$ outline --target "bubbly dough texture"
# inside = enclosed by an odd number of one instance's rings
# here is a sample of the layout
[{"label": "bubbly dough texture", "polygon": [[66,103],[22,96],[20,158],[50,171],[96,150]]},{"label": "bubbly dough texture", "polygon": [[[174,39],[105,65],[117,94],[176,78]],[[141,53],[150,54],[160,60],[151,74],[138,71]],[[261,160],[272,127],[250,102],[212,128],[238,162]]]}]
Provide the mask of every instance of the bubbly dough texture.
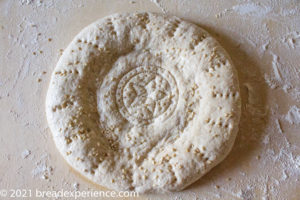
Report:
[{"label": "bubbly dough texture", "polygon": [[181,190],[197,180],[226,157],[233,145],[238,129],[240,114],[240,99],[237,75],[230,58],[221,46],[207,32],[195,25],[174,17],[151,13],[136,13],[134,14],[117,14],[103,18],[88,26],[79,33],[63,53],[52,75],[46,101],[47,118],[57,147],[67,162],[84,176],[99,184],[115,190],[134,190],[140,192],[164,192]]}]

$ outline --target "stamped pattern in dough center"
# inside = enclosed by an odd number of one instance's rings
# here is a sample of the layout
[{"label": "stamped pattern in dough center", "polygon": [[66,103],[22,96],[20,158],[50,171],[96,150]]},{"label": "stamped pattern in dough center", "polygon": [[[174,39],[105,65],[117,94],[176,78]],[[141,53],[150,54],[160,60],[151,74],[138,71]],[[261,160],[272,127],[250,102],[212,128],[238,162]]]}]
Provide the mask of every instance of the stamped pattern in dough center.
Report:
[{"label": "stamped pattern in dough center", "polygon": [[175,79],[167,70],[157,67],[139,67],[132,70],[125,74],[120,80],[117,88],[116,97],[118,107],[121,114],[130,122],[136,124],[145,124],[150,123],[156,118],[161,117],[165,119],[173,112],[176,107],[178,99],[178,90]]}]

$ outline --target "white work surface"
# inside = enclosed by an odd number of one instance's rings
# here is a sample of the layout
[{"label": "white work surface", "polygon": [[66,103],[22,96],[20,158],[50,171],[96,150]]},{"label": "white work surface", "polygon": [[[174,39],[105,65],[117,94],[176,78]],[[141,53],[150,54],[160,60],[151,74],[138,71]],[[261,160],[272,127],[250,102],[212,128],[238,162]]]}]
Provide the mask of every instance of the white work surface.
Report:
[{"label": "white work surface", "polygon": [[59,58],[61,52],[81,29],[98,19],[117,12],[150,11],[175,15],[199,25],[215,36],[231,56],[238,71],[242,98],[242,114],[239,133],[232,151],[226,159],[205,176],[182,192],[165,195],[140,195],[139,199],[237,199],[252,200],[256,199],[273,200],[300,200],[300,48],[300,1],[294,0],[263,1],[231,0],[224,1],[214,0],[160,0],[97,0],[80,1],[76,0],[0,0],[0,177],[0,191],[14,189],[43,190],[57,191],[62,189],[71,191],[108,190],[90,182],[69,167],[56,148],[46,121],[45,110],[45,98],[51,74]]}]

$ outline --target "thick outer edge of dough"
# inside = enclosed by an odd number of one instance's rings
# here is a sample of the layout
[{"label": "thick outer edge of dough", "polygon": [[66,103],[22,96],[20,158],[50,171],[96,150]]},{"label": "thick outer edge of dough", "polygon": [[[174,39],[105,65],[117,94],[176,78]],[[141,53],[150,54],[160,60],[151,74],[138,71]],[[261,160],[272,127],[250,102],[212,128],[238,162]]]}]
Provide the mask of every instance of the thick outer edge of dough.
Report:
[{"label": "thick outer edge of dough", "polygon": [[[124,190],[124,188],[120,187],[119,188],[116,184],[112,184],[108,181],[100,181],[99,178],[82,173],[83,169],[82,166],[77,165],[73,164],[71,160],[65,154],[66,149],[64,149],[64,145],[59,142],[56,138],[57,133],[55,127],[57,122],[53,121],[51,112],[51,108],[52,102],[57,97],[52,96],[53,88],[50,84],[46,99],[46,114],[49,126],[53,134],[53,138],[58,149],[63,156],[65,160],[69,163],[71,162],[70,166],[74,168],[87,178],[100,184],[105,183],[104,185],[107,187],[112,188],[116,190]],[[230,134],[230,138],[222,147],[221,153],[218,154],[218,159],[214,160],[206,169],[205,173],[197,176],[190,177],[189,180],[184,183],[181,187],[176,189],[176,191],[180,191],[193,183],[207,173],[214,167],[224,160],[231,150],[233,146],[238,130],[238,125],[241,113],[241,100],[239,97],[236,108],[235,113],[235,118],[234,122],[237,124],[233,126],[233,129]],[[225,56],[229,60],[233,74],[232,78],[237,91],[240,91],[237,77],[237,72],[229,56],[225,50],[220,46],[219,47]],[[71,44],[67,47],[65,51],[71,48],[71,47],[76,41],[80,36],[88,30],[90,26],[97,24],[103,20],[114,15],[106,17],[95,22],[85,28],[72,40]],[[58,66],[64,63],[67,58],[65,56],[61,56],[56,66]],[[156,190],[153,192],[169,192],[166,190]],[[51,85],[54,74],[54,71],[50,82]],[[220,44],[216,41],[215,41],[218,45]],[[139,192],[143,192],[142,190]]]}]

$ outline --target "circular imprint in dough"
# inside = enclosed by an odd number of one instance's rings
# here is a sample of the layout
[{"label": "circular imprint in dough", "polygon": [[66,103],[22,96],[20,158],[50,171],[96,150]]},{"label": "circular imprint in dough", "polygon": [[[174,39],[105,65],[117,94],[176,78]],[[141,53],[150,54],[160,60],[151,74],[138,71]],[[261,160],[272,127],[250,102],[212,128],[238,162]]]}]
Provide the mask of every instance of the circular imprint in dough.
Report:
[{"label": "circular imprint in dough", "polygon": [[224,159],[231,149],[237,133],[240,115],[240,99],[237,75],[231,60],[219,43],[200,27],[175,17],[145,12],[146,13],[117,14],[98,20],[81,31],[64,51],[52,75],[46,99],[46,109],[47,119],[57,148],[69,164],[84,176],[96,183],[115,190],[132,190],[140,192],[158,192],[179,191],[196,181]]},{"label": "circular imprint in dough", "polygon": [[175,79],[168,71],[164,69],[159,67],[154,67],[148,66],[146,67],[141,67],[135,68],[123,76],[119,82],[116,94],[116,99],[120,113],[130,122],[138,125],[139,124],[151,123],[154,118],[162,117],[162,119],[170,115],[174,110],[176,106],[178,99],[178,91]]}]

